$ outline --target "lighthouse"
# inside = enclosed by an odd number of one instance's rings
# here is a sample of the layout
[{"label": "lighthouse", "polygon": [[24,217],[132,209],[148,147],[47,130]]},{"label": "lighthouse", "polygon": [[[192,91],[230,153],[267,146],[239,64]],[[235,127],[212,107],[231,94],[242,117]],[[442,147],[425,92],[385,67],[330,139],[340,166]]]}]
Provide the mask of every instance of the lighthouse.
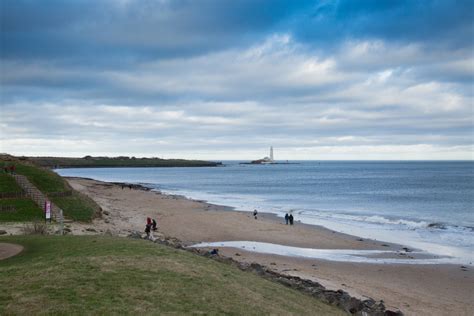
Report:
[{"label": "lighthouse", "polygon": [[270,153],[268,158],[268,156],[262,159],[258,159],[258,160],[251,161],[251,164],[272,164],[276,163],[274,161],[273,146],[270,147]]}]

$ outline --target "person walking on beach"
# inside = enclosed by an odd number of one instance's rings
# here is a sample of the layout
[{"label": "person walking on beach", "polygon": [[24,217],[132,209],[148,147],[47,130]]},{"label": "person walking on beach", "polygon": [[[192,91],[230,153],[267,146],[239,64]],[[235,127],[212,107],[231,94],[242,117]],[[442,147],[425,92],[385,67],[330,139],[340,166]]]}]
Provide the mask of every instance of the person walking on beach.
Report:
[{"label": "person walking on beach", "polygon": [[287,212],[285,215],[285,219],[286,225],[288,225],[289,219],[289,215]]},{"label": "person walking on beach", "polygon": [[150,235],[151,229],[150,231],[151,226],[148,224],[147,223],[145,230],[147,240],[148,239],[150,239]]},{"label": "person walking on beach", "polygon": [[154,218],[153,220],[152,218],[152,221],[151,226],[153,231],[156,231],[157,229],[157,223]]},{"label": "person walking on beach", "polygon": [[290,225],[293,225],[294,218],[292,214],[291,215],[290,213],[289,218]]},{"label": "person walking on beach", "polygon": [[257,219],[257,217],[258,213],[256,209],[255,209],[253,213],[255,219]]}]

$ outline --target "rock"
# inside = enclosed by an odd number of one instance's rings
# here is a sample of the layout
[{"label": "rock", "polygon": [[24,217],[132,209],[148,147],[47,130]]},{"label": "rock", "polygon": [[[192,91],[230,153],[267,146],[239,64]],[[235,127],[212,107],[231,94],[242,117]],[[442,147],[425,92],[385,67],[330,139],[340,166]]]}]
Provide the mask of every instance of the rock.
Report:
[{"label": "rock", "polygon": [[67,233],[71,233],[71,229],[68,227],[66,227],[62,230]]},{"label": "rock", "polygon": [[97,232],[96,229],[89,227],[90,228],[86,228],[85,230],[91,232]]},{"label": "rock", "polygon": [[7,234],[7,231],[3,230],[0,230],[0,235],[3,235]]},{"label": "rock", "polygon": [[105,219],[104,221],[105,223],[109,223],[111,222],[107,219]]},{"label": "rock", "polygon": [[128,236],[130,238],[139,239],[143,238],[142,237],[141,233],[137,231],[135,231],[131,232]]},{"label": "rock", "polygon": [[380,245],[384,247],[389,247],[389,245],[385,244]]},{"label": "rock", "polygon": [[258,274],[264,274],[266,272],[266,268],[263,266],[257,263],[251,263],[249,268],[254,271]]},{"label": "rock", "polygon": [[357,241],[362,241],[360,242],[365,241],[361,238],[358,238]]},{"label": "rock", "polygon": [[401,248],[406,252],[412,252],[412,250],[408,249],[410,248],[405,247]]},{"label": "rock", "polygon": [[430,228],[441,229],[445,230],[446,228],[446,226],[444,224],[440,223],[431,223],[426,227]]},{"label": "rock", "polygon": [[241,254],[239,253],[235,253],[235,256],[241,256]]},{"label": "rock", "polygon": [[110,215],[109,211],[104,211],[102,212],[104,215],[108,215],[106,216]]}]

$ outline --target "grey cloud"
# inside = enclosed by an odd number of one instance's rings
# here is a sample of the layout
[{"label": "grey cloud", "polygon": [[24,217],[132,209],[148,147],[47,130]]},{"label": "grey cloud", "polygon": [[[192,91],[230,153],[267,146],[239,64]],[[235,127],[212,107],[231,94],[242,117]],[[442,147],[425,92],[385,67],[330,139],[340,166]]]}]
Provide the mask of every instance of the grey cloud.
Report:
[{"label": "grey cloud", "polygon": [[[469,12],[461,16],[458,23],[453,17],[460,9],[455,8],[441,30],[434,24],[421,26],[424,30],[402,36],[406,29],[415,24],[417,12],[426,6],[427,10],[420,18],[444,16],[440,10],[446,6],[433,1],[405,9],[402,2],[365,2],[373,10],[342,1],[336,7],[329,2],[290,5],[286,2],[275,2],[269,10],[267,2],[246,1],[229,3],[215,2],[162,1],[78,2],[24,2],[4,1],[2,5],[1,99],[0,136],[2,151],[45,153],[60,149],[70,154],[129,153],[195,155],[205,159],[214,152],[226,157],[235,150],[255,154],[272,144],[289,157],[340,157],[344,151],[354,158],[373,151],[375,157],[388,157],[398,150],[407,156],[425,151],[424,157],[468,157],[472,148],[473,123],[472,102],[473,59],[471,42],[466,40]],[[329,25],[355,27],[321,44],[325,38],[310,27]],[[405,13],[411,15],[398,28],[394,21]],[[387,26],[378,31],[367,24],[380,25],[387,14]],[[427,30],[435,30],[441,44],[433,47],[436,40]],[[455,31],[460,33],[453,42],[447,36]],[[456,44],[463,37],[464,45]]]}]

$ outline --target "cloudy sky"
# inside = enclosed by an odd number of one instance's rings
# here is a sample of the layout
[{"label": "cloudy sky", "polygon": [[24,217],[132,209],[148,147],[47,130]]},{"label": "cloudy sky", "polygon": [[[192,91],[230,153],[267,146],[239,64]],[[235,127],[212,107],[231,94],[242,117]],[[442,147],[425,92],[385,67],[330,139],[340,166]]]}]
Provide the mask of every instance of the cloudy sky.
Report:
[{"label": "cloudy sky", "polygon": [[167,158],[224,159],[253,159],[267,155],[269,146],[274,145],[277,159],[474,159],[474,1],[408,0],[259,1],[116,0],[40,1],[1,0],[0,151],[20,155],[44,155],[67,156],[102,155],[155,156]]}]

